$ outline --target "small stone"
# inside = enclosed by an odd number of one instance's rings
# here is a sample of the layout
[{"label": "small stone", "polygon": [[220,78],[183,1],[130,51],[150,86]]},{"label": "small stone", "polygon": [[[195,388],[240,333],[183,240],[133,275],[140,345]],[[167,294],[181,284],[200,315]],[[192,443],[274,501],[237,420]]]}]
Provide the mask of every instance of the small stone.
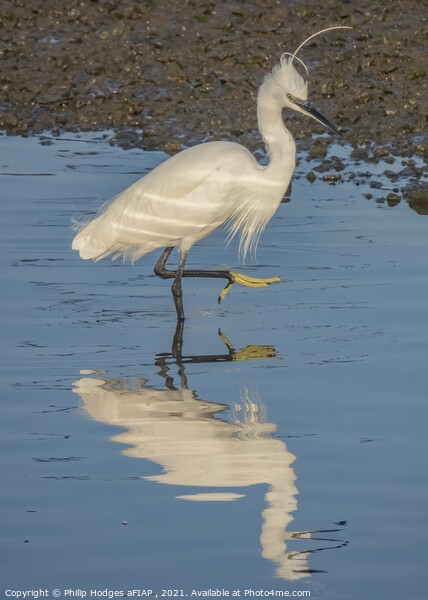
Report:
[{"label": "small stone", "polygon": [[341,180],[342,179],[341,175],[337,174],[327,174],[322,177],[323,181],[333,184]]},{"label": "small stone", "polygon": [[419,214],[422,215],[428,215],[428,189],[420,188],[416,188],[408,191],[407,196],[409,206]]},{"label": "small stone", "polygon": [[409,201],[425,202],[428,203],[428,189],[418,188],[420,189],[415,189],[411,191],[408,193],[408,197]]},{"label": "small stone", "polygon": [[176,153],[180,152],[181,148],[181,144],[176,140],[172,139],[166,142],[164,146],[164,149],[167,154],[172,155],[176,154]]},{"label": "small stone", "polygon": [[0,116],[0,125],[1,123],[5,126],[17,126],[18,122],[18,119],[15,114],[14,114],[10,112],[2,112]]},{"label": "small stone", "polygon": [[388,194],[386,198],[388,205],[391,207],[398,205],[400,202],[400,196],[397,194],[392,192]]},{"label": "small stone", "polygon": [[310,147],[309,152],[309,158],[312,159],[319,158],[323,158],[325,157],[327,153],[327,149],[325,145],[321,143],[315,143]]},{"label": "small stone", "polygon": [[145,137],[156,137],[157,134],[156,133],[153,129],[147,128],[143,131],[144,138]]}]

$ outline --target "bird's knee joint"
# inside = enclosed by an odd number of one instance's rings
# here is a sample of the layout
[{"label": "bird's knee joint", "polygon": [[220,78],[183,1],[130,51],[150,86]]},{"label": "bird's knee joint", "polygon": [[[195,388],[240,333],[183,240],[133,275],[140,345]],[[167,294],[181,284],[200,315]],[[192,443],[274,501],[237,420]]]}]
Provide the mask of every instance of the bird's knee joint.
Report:
[{"label": "bird's knee joint", "polygon": [[175,272],[167,269],[163,266],[157,265],[154,268],[154,273],[158,276],[163,279],[169,279],[173,277],[175,277]]}]

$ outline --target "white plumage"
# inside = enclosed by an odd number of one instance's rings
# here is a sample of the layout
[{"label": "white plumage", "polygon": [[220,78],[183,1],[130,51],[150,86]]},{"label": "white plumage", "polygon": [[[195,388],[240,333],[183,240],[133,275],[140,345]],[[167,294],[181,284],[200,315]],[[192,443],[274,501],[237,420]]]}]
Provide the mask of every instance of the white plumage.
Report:
[{"label": "white plumage", "polygon": [[[124,191],[95,219],[86,226],[76,237],[73,243],[73,249],[79,250],[81,258],[98,260],[112,253],[116,259],[121,254],[134,260],[145,254],[160,247],[177,246],[188,251],[195,242],[207,236],[230,218],[232,231],[243,229],[245,251],[251,239],[251,234],[267,223],[275,211],[283,195],[284,185],[267,195],[260,180],[263,170],[248,151],[240,145],[228,142],[211,142],[190,148],[172,157]],[[247,175],[249,165],[256,171],[251,182]]]},{"label": "white plumage", "polygon": [[229,142],[210,142],[192,147],[172,157],[124,191],[94,220],[75,236],[72,247],[80,252],[81,258],[98,260],[110,254],[128,256],[133,260],[157,248],[175,246],[188,250],[197,241],[205,237],[224,222],[229,221],[232,235],[241,230],[241,251],[245,255],[278,207],[289,183],[295,164],[295,144],[282,122],[281,109],[288,103],[286,93],[306,101],[307,85],[291,64],[291,59],[286,59],[272,71],[258,92],[258,114],[260,131],[268,147],[271,162],[266,166],[261,166],[247,149],[238,144]]},{"label": "white plumage", "polygon": [[[240,251],[243,257],[252,249],[256,248],[260,235],[278,207],[289,184],[295,165],[295,144],[282,119],[282,108],[288,108],[308,114],[337,133],[337,129],[307,104],[307,84],[293,66],[294,56],[287,58],[283,56],[280,62],[266,78],[258,93],[257,104],[259,129],[265,143],[270,162],[264,166],[260,165],[249,151],[239,144],[228,142],[208,142],[185,150],[169,159],[120,194],[92,221],[82,228],[73,241],[72,248],[79,251],[81,258],[99,260],[109,255],[129,257],[133,261],[145,254],[159,248],[166,248],[167,255],[159,261],[155,272],[163,278],[175,277],[173,293],[179,319],[184,318],[181,302],[181,276],[211,276],[228,278],[229,286],[236,281],[250,287],[261,287],[279,278],[267,280],[256,279],[225,271],[183,271],[187,252],[197,241],[207,236],[219,226],[226,222],[230,238],[240,231]],[[165,263],[173,246],[178,247],[183,255],[177,272],[165,270]]]}]

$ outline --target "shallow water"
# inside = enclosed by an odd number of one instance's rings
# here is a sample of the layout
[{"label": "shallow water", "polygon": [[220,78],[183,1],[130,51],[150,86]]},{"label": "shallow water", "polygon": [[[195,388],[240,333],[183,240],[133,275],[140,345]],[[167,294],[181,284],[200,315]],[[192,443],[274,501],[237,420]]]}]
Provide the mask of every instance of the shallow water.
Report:
[{"label": "shallow water", "polygon": [[365,198],[369,184],[307,182],[305,161],[298,167],[290,202],[281,205],[259,244],[257,264],[238,265],[236,243],[224,248],[224,232],[219,230],[192,250],[187,263],[195,267],[227,266],[257,277],[281,276],[283,281],[266,289],[233,288],[220,306],[216,303],[222,281],[184,279],[185,322],[181,360],[170,354],[177,325],[169,284],[152,275],[158,253],[145,256],[133,266],[105,260],[97,264],[83,262],[71,248],[71,217],[93,212],[95,204],[117,193],[166,158],[163,154],[110,148],[107,136],[85,136],[60,139],[1,138],[2,240],[2,322],[1,375],[3,391],[1,428],[2,588],[11,589],[86,590],[152,589],[161,598],[162,589],[177,589],[190,596],[193,589],[256,590],[310,591],[311,598],[426,598],[427,415],[426,380],[428,326],[427,220],[402,203],[392,208]]}]

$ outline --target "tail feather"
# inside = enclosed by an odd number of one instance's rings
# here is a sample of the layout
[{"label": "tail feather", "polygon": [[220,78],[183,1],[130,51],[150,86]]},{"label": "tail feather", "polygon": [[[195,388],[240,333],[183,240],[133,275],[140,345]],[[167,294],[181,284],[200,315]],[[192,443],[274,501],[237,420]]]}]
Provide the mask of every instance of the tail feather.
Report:
[{"label": "tail feather", "polygon": [[97,223],[98,219],[91,222],[78,233],[73,240],[72,245],[72,250],[78,250],[82,259],[87,260],[92,259],[97,260],[107,253],[111,244],[106,244],[106,242],[103,238],[103,236],[97,235]]}]

